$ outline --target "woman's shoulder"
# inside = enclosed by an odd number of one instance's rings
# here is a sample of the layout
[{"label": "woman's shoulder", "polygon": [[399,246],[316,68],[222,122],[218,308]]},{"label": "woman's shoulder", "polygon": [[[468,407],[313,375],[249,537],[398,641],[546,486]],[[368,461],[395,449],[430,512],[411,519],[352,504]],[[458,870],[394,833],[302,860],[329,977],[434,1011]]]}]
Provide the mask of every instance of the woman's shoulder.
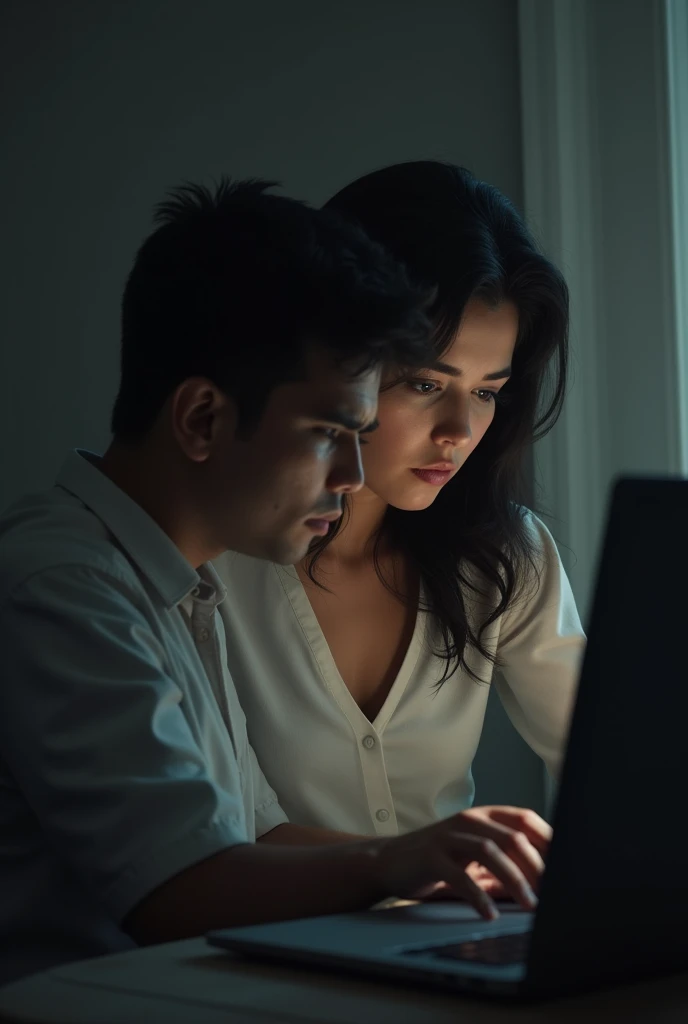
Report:
[{"label": "woman's shoulder", "polygon": [[[501,538],[492,550],[499,549],[503,560],[495,559],[495,568],[503,578],[506,570],[505,562],[511,568],[515,585],[536,581],[551,568],[559,570],[562,566],[557,545],[550,530],[541,517],[527,506],[514,503],[511,507],[510,523],[501,527]],[[475,577],[476,582],[484,576],[482,572],[469,563],[463,568],[471,578]]]},{"label": "woman's shoulder", "polygon": [[528,507],[524,505],[514,505],[515,514],[522,524],[524,537],[530,550],[531,557],[544,567],[548,561],[553,561],[557,564],[561,564],[558,547],[550,530],[541,517]]},{"label": "woman's shoulder", "polygon": [[535,604],[540,605],[551,604],[561,608],[575,605],[566,571],[555,540],[550,529],[539,515],[528,507],[520,505],[514,509],[522,525],[523,551],[519,561],[518,582],[510,604],[509,613],[518,615]]},{"label": "woman's shoulder", "polygon": [[511,507],[511,525],[509,530],[503,530],[501,545],[501,559],[496,559],[494,568],[501,578],[502,586],[498,585],[493,574],[489,574],[470,563],[464,565],[463,572],[472,593],[471,597],[481,613],[492,612],[496,603],[500,603],[504,597],[504,586],[509,588],[508,612],[528,605],[538,594],[558,587],[560,581],[566,574],[554,537],[542,518],[527,506],[514,503]]}]

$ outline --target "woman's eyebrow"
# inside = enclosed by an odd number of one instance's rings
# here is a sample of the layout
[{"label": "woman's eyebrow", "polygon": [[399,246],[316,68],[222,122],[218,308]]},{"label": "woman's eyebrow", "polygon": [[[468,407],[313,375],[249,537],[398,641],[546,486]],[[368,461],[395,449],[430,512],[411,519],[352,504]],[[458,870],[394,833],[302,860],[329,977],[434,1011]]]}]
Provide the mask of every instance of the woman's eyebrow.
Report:
[{"label": "woman's eyebrow", "polygon": [[[462,376],[463,371],[449,364],[439,361],[435,361],[426,367],[426,369],[436,371],[455,378]],[[482,379],[487,380],[499,380],[509,378],[512,372],[511,365],[500,370],[485,375]]]}]

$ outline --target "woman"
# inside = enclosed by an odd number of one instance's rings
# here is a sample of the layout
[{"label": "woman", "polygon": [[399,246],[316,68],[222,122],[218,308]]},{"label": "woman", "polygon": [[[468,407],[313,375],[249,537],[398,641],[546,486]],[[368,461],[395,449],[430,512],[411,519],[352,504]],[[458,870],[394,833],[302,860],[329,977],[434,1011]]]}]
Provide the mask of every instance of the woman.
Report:
[{"label": "woman", "polygon": [[231,670],[247,717],[250,738],[263,769],[292,822],[358,834],[389,835],[410,831],[471,806],[473,795],[471,765],[480,737],[490,684],[493,680],[513,724],[555,775],[559,767],[584,637],[566,576],[548,529],[519,503],[522,464],[532,442],[554,423],[564,395],[567,346],[568,296],[561,274],[541,253],[508,199],[461,168],[426,161],[396,165],[363,177],[338,193],[328,205],[360,221],[369,234],[404,262],[412,278],[435,287],[436,364],[422,371],[388,377],[381,388],[378,430],[361,439],[366,486],[346,499],[344,514],[299,566],[283,567],[228,553],[217,566],[229,591],[222,608]]}]

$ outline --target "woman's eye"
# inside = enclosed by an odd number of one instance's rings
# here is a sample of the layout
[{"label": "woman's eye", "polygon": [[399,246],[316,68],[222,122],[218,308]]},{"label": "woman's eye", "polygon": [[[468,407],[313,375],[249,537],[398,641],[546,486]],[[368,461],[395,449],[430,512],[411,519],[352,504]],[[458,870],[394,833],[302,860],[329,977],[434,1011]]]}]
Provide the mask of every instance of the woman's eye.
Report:
[{"label": "woman's eye", "polygon": [[412,389],[418,393],[426,395],[435,393],[439,388],[435,382],[421,379],[414,380],[409,380],[407,383]]},{"label": "woman's eye", "polygon": [[493,391],[484,389],[478,389],[475,393],[481,402],[488,404],[496,401],[497,397],[497,393]]}]

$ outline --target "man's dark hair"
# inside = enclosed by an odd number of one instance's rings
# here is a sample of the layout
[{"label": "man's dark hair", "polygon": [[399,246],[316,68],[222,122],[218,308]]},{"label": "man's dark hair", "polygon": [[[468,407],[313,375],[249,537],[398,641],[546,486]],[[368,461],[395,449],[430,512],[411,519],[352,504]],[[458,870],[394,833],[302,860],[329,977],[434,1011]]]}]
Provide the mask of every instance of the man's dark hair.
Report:
[{"label": "man's dark hair", "polygon": [[223,178],[214,190],[190,182],[174,190],[156,208],[157,230],[142,244],[126,284],[122,304],[121,381],[110,424],[117,440],[132,442],[141,438],[151,427],[170,393],[192,375],[207,377],[238,403],[240,425],[247,430],[259,420],[268,396],[276,385],[302,376],[308,344],[318,344],[354,376],[382,363],[420,365],[426,357],[431,329],[423,311],[429,293],[410,283],[402,266],[359,228],[334,212],[313,209],[305,203],[266,192],[276,183],[257,180],[234,182]]}]

